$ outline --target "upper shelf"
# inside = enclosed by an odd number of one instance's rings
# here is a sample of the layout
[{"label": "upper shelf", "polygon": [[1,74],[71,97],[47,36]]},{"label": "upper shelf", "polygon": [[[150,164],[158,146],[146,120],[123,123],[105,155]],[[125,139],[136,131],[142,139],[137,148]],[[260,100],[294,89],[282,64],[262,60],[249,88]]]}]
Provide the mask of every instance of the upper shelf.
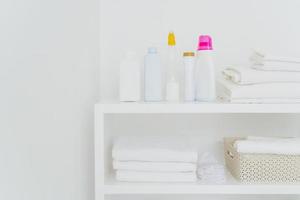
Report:
[{"label": "upper shelf", "polygon": [[115,103],[100,103],[96,104],[95,108],[100,112],[105,113],[158,113],[156,114],[165,113],[300,113],[300,104],[241,104],[219,103],[166,103],[162,102],[158,103],[121,103],[117,102]]}]

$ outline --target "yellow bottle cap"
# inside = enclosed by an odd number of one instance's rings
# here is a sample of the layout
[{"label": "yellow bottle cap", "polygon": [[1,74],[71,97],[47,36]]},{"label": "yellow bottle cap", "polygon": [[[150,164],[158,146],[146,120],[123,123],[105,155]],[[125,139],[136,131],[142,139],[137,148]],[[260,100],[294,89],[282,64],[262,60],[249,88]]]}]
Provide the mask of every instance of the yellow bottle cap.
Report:
[{"label": "yellow bottle cap", "polygon": [[168,45],[171,46],[175,46],[176,44],[175,36],[174,32],[169,32],[168,39]]}]

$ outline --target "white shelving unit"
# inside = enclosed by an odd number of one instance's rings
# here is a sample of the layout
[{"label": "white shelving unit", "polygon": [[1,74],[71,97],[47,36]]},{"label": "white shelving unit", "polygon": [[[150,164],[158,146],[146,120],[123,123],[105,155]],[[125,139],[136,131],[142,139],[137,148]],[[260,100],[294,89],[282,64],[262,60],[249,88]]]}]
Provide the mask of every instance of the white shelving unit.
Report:
[{"label": "white shelving unit", "polygon": [[[146,103],[98,103],[95,108],[95,200],[102,200],[111,195],[139,195],[160,194],[158,195],[180,194],[184,195],[191,194],[197,194],[201,195],[205,194],[256,195],[270,195],[272,194],[293,195],[298,198],[300,194],[300,185],[253,185],[242,184],[230,178],[226,184],[218,185],[205,184],[205,183],[186,184],[132,183],[125,183],[117,182],[114,178],[114,173],[111,166],[111,150],[113,138],[121,134],[146,134],[153,133],[153,129],[161,134],[170,128],[170,132],[200,136],[203,137],[202,144],[206,143],[205,139],[212,141],[220,142],[225,135],[232,134],[240,134],[233,131],[236,130],[247,135],[252,126],[253,133],[258,134],[266,132],[288,135],[290,132],[292,135],[299,134],[300,104],[223,104],[219,103],[209,104],[200,103],[190,104]],[[149,119],[156,121],[147,126]],[[197,131],[202,129],[204,133]],[[209,130],[212,134],[206,134]],[[155,122],[155,128],[152,127]],[[176,120],[173,124],[172,120]]]}]

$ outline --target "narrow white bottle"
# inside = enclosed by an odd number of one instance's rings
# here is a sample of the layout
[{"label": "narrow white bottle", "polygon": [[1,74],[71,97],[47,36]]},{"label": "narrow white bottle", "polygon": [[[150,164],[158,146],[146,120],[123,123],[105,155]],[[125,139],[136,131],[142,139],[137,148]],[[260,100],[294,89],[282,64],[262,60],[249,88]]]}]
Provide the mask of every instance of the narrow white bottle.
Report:
[{"label": "narrow white bottle", "polygon": [[195,101],[195,84],[194,80],[195,72],[195,56],[194,52],[184,52],[183,56],[184,58],[184,100],[187,102]]},{"label": "narrow white bottle", "polygon": [[156,48],[152,47],[148,49],[148,53],[145,57],[144,64],[144,77],[145,97],[145,101],[150,102],[155,102],[162,101],[162,70],[160,58],[157,52]]},{"label": "narrow white bottle", "polygon": [[213,59],[212,54],[213,53],[212,48],[212,41],[211,37],[207,35],[204,35],[199,37],[199,42],[197,56],[197,60],[195,72],[196,92],[196,99],[197,101],[206,102],[211,102],[216,100],[216,89],[215,72]]},{"label": "narrow white bottle", "polygon": [[168,37],[168,49],[167,62],[166,85],[166,101],[174,102],[175,101],[179,101],[180,97],[179,80],[178,72],[179,68],[179,55],[176,46],[176,41],[174,32],[170,31]]},{"label": "narrow white bottle", "polygon": [[133,52],[128,52],[125,57],[124,60],[121,61],[120,66],[120,80],[119,84],[120,97],[120,101],[125,102],[131,102],[140,101],[140,97],[141,97],[140,93],[141,87],[140,88],[141,83],[140,82],[141,80],[140,75],[141,77],[140,67],[140,63],[138,59],[137,60],[137,55]]}]

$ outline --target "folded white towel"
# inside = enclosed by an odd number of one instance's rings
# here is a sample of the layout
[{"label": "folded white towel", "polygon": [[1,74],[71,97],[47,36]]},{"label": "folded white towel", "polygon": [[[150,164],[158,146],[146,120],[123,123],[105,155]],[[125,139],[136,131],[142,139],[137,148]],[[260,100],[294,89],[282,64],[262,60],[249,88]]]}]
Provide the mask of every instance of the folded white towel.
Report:
[{"label": "folded white towel", "polygon": [[268,154],[290,155],[300,155],[300,139],[296,138],[294,139],[275,139],[265,140],[267,139],[261,140],[237,140],[234,144],[234,146],[239,153]]},{"label": "folded white towel", "polygon": [[251,55],[250,60],[257,63],[258,64],[263,64],[265,62],[274,62],[291,63],[299,63],[300,65],[300,58],[293,57],[289,57],[277,56],[269,55],[263,52],[264,51],[254,50],[253,54]]},{"label": "folded white towel", "polygon": [[172,162],[152,162],[132,161],[120,161],[114,160],[113,163],[113,168],[117,170],[129,170],[138,171],[167,172],[195,172],[197,167],[195,163]]},{"label": "folded white towel", "polygon": [[[250,68],[242,67],[231,67],[226,69],[222,71],[222,73],[225,79],[230,80],[235,83],[242,85],[249,84],[274,83],[279,82],[300,82],[300,72],[289,72],[267,71],[261,71]],[[299,69],[300,71],[300,66]]]},{"label": "folded white towel", "polygon": [[253,140],[258,141],[256,140],[263,141],[293,141],[297,140],[297,141],[299,140],[300,142],[300,138],[294,137],[270,137],[254,136],[248,136],[247,135],[246,140]]},{"label": "folded white towel", "polygon": [[125,161],[143,161],[166,162],[182,162],[195,163],[197,162],[198,154],[197,149],[193,147],[192,142],[189,138],[177,137],[121,137],[113,144],[112,156],[114,160]]},{"label": "folded white towel", "polygon": [[300,102],[300,97],[299,99],[291,98],[293,99],[277,98],[231,98],[224,94],[219,94],[218,97],[218,99],[222,102],[234,103],[239,104],[299,104]]},{"label": "folded white towel", "polygon": [[300,58],[284,57],[274,56],[268,55],[260,51],[254,51],[254,52],[250,58],[250,60],[253,64],[252,68],[260,70],[273,71],[288,71],[292,72],[292,71],[296,72],[300,72]]},{"label": "folded white towel", "polygon": [[254,69],[262,71],[271,71],[288,72],[300,72],[300,64],[298,63],[290,63],[272,62],[265,62],[262,64],[253,64],[251,67]]},{"label": "folded white towel", "polygon": [[222,80],[218,82],[218,89],[221,91],[218,93],[226,95],[229,99],[265,99],[263,98],[270,99],[300,99],[300,83],[267,83],[263,84],[245,85],[239,85],[235,84],[230,81],[226,80]]},{"label": "folded white towel", "polygon": [[197,177],[195,172],[180,172],[175,173],[169,172],[171,173],[163,172],[143,172],[133,171],[121,170],[117,170],[116,173],[116,180],[120,181],[135,182],[195,182],[197,181]]}]

